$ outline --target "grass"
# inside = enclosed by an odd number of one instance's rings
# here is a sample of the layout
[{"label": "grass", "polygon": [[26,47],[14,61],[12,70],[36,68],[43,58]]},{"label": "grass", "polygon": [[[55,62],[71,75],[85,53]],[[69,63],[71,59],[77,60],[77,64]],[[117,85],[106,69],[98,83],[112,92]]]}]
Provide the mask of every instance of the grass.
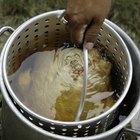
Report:
[{"label": "grass", "polygon": [[128,0],[114,0],[112,8],[109,14],[108,18],[119,26],[132,38],[139,48],[140,48],[140,38],[139,40],[140,34],[140,1],[138,0],[132,0],[134,1]]}]

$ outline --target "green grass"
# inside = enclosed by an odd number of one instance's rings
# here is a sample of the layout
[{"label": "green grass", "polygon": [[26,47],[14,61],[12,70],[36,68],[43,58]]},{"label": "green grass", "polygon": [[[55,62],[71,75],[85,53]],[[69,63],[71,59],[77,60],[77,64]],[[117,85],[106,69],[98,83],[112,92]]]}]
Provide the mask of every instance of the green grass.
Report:
[{"label": "green grass", "polygon": [[[0,0],[0,27],[4,26],[5,25],[11,25],[12,27],[17,28],[17,27],[28,19],[39,14],[52,10],[59,9],[65,9],[66,7],[66,0],[10,0],[4,1],[6,0]],[[108,16],[108,18],[119,26],[126,32],[127,32],[137,45],[138,46],[140,47],[140,38],[139,40],[140,32],[140,17],[139,19],[140,13],[140,1],[138,0],[114,0],[112,6],[112,8]]]},{"label": "green grass", "polygon": [[108,16],[108,18],[119,26],[132,38],[139,48],[140,48],[140,37],[139,39],[140,35],[140,1],[138,0],[114,0],[111,11],[110,12]]}]

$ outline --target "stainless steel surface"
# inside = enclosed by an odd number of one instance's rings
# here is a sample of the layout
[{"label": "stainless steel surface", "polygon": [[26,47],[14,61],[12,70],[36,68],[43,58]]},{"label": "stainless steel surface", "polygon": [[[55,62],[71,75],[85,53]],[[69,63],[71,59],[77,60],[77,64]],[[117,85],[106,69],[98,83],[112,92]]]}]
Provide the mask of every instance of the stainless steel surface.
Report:
[{"label": "stainless steel surface", "polygon": [[80,121],[80,117],[83,110],[84,105],[85,101],[87,88],[88,80],[88,50],[87,50],[85,45],[87,44],[85,42],[83,45],[83,51],[84,55],[83,60],[84,58],[84,79],[82,92],[81,97],[79,108],[77,112],[76,118],[75,121]]},{"label": "stainless steel surface", "polygon": [[[43,46],[43,42],[46,38],[45,36],[41,37],[42,33],[47,33],[47,39],[48,37],[47,43],[52,43],[51,40],[55,41],[52,45],[56,46],[59,43],[56,40],[58,34],[52,34],[54,30],[61,31],[59,34],[64,40],[58,40],[64,42],[65,39],[68,39],[69,37],[65,31],[64,26],[59,26],[61,24],[57,22],[57,18],[53,18],[52,15],[58,16],[63,11],[59,11],[55,12],[51,12],[47,14],[46,13],[32,19],[25,23],[16,30],[8,40],[3,50],[3,54],[1,58],[2,66],[8,66],[7,67],[6,71],[2,71],[2,75],[1,83],[3,95],[9,110],[12,110],[13,114],[16,114],[15,121],[17,117],[21,122],[20,126],[23,122],[27,126],[29,126],[25,129],[25,133],[28,127],[34,129],[31,131],[35,132],[37,131],[41,135],[45,135],[44,139],[48,137],[52,137],[56,139],[72,139],[73,136],[75,140],[79,138],[86,139],[105,139],[103,138],[112,139],[110,136],[114,137],[117,135],[117,131],[119,131],[126,123],[133,115],[129,116],[127,121],[120,126],[112,129],[106,132],[93,136],[92,135],[100,129],[104,129],[101,131],[105,131],[107,125],[112,123],[113,119],[111,121],[112,116],[114,116],[114,111],[117,108],[124,98],[128,90],[131,79],[131,61],[126,60],[131,58],[124,53],[128,53],[127,48],[120,37],[116,36],[116,32],[109,26],[105,22],[101,30],[101,32],[98,41],[104,44],[108,50],[112,52],[114,58],[118,60],[119,64],[119,68],[121,67],[123,71],[123,76],[121,80],[127,79],[124,85],[125,89],[124,94],[121,95],[118,101],[110,110],[96,118],[85,121],[68,123],[60,122],[44,118],[33,112],[24,106],[12,92],[5,76],[7,71],[8,71],[8,67],[15,64],[12,63],[13,59],[12,55],[16,56],[21,50],[24,45],[31,47],[37,44],[31,44],[30,40],[35,39],[35,43],[41,44],[41,42]],[[35,29],[41,30],[36,37]],[[52,18],[51,29],[47,27],[51,25],[47,25],[51,20]],[[94,130],[91,136],[87,133]],[[65,131],[66,131],[65,135],[70,135],[70,137],[63,136]],[[57,24],[60,30],[55,28]],[[56,130],[57,134],[51,134],[56,132],[51,130]],[[11,51],[12,53],[14,49],[14,54],[9,54]],[[66,34],[60,34],[64,31]],[[9,62],[9,66],[5,65]],[[8,91],[5,91],[7,87]],[[52,32],[48,32],[48,30],[51,31]],[[132,110],[133,114],[135,112]],[[22,131],[18,133],[23,133]],[[67,130],[66,126],[68,127]],[[47,131],[43,130],[46,129]],[[128,70],[128,72],[125,71]],[[16,139],[16,133],[15,136]],[[35,48],[38,49],[40,48]],[[137,101],[136,104],[137,106]]]}]

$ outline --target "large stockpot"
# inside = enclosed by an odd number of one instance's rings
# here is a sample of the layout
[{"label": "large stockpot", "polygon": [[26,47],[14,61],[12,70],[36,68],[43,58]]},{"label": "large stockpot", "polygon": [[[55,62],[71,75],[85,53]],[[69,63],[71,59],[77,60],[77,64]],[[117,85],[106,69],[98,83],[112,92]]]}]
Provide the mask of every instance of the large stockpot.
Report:
[{"label": "large stockpot", "polygon": [[[57,139],[73,139],[70,137],[66,137],[59,135],[50,133],[46,131],[45,131],[37,126],[28,121],[21,113],[14,108],[14,102],[9,106],[8,104],[9,104],[11,99],[9,98],[9,99],[7,98],[8,96],[9,97],[7,93],[6,92],[7,87],[5,85],[3,81],[3,79],[1,79],[2,91],[4,93],[4,97],[5,97],[6,95],[7,97],[3,99],[3,133],[4,139],[10,139],[12,136],[12,139],[35,139],[33,140],[40,139],[45,139],[51,137]],[[96,135],[97,136],[80,137],[80,139],[105,139],[103,138],[107,137],[111,139],[112,139],[113,135],[113,130],[115,127],[114,128],[109,130],[107,135],[106,132]],[[15,130],[11,127],[14,127],[16,132],[15,131],[15,135],[12,130]],[[14,116],[14,114],[15,112],[18,117]],[[137,102],[136,100],[133,104],[135,105]],[[36,129],[38,133],[34,133],[35,131]],[[3,57],[4,53],[3,52],[1,57]],[[134,114],[130,116],[132,118]],[[108,136],[111,135],[112,135],[112,137]],[[10,108],[12,107],[12,110]],[[15,110],[13,111],[12,111],[13,109]],[[9,124],[12,123],[12,125]],[[112,133],[110,132],[111,130],[112,132]],[[24,134],[27,133],[27,135]],[[19,109],[17,106],[16,107]],[[136,109],[135,112],[136,114]],[[22,122],[21,120],[22,118]],[[17,130],[16,128],[17,126]],[[1,60],[2,62],[2,59]],[[116,136],[116,133],[115,134]]]}]

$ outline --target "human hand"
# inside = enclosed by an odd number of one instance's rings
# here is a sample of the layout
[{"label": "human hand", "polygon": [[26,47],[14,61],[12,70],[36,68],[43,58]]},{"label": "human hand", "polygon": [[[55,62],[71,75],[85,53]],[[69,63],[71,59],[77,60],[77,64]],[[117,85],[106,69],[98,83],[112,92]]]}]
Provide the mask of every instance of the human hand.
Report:
[{"label": "human hand", "polygon": [[82,44],[84,41],[86,44],[86,48],[90,49],[93,47],[96,40],[98,36],[100,29],[100,28],[110,9],[111,4],[111,0],[68,0],[67,5],[66,13],[65,18],[66,18],[68,22],[68,26],[70,30],[70,33],[72,41],[76,44]]}]

